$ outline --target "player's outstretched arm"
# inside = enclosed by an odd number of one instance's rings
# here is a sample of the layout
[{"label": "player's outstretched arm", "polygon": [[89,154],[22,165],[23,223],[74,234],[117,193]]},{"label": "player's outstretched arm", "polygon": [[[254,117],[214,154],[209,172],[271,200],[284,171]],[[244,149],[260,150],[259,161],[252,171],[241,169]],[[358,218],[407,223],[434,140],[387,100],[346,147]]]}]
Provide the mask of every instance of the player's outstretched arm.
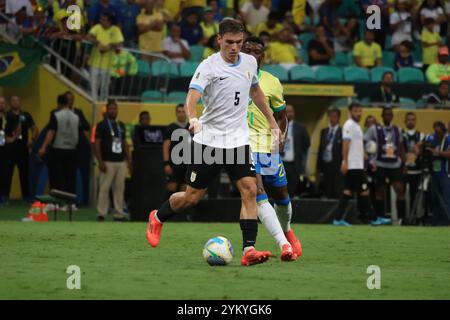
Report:
[{"label": "player's outstretched arm", "polygon": [[255,104],[261,111],[267,119],[269,123],[271,129],[280,130],[278,125],[274,117],[267,104],[265,96],[262,90],[258,84],[257,84],[252,87],[250,94],[252,99]]},{"label": "player's outstretched arm", "polygon": [[189,121],[190,126],[189,129],[191,132],[196,133],[200,131],[200,124],[196,115],[196,108],[197,104],[200,99],[202,94],[197,90],[195,89],[189,89],[188,94],[186,100],[185,108]]}]

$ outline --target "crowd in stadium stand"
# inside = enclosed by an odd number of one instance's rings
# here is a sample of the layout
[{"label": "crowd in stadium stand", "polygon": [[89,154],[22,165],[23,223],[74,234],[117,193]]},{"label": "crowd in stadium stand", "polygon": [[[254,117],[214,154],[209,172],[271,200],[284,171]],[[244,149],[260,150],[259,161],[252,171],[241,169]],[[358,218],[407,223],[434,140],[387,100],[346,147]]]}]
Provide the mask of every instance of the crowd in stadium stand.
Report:
[{"label": "crowd in stadium stand", "polygon": [[[424,79],[433,84],[449,79],[450,67],[448,60],[447,38],[449,31],[450,1],[432,0],[259,0],[178,0],[172,1],[152,0],[3,0],[0,8],[17,22],[24,35],[32,35],[43,41],[50,41],[58,39],[88,40],[98,45],[90,58],[90,66],[97,72],[108,59],[98,60],[99,54],[111,53],[111,60],[115,50],[122,46],[146,52],[163,54],[177,63],[183,63],[191,58],[193,48],[202,47],[201,60],[218,50],[215,40],[219,22],[226,17],[233,17],[240,20],[245,24],[247,32],[262,38],[267,47],[266,64],[276,64],[288,69],[300,64],[315,68],[331,65],[342,66],[355,66],[370,70],[380,66],[392,68],[395,73],[404,68],[405,77],[419,75],[410,68],[422,69],[424,73],[417,81]],[[366,13],[367,7],[374,4],[381,8],[380,29],[366,30],[366,21],[370,14]],[[74,4],[81,9],[80,16],[67,9]],[[67,27],[75,20],[80,22],[79,26]]]}]

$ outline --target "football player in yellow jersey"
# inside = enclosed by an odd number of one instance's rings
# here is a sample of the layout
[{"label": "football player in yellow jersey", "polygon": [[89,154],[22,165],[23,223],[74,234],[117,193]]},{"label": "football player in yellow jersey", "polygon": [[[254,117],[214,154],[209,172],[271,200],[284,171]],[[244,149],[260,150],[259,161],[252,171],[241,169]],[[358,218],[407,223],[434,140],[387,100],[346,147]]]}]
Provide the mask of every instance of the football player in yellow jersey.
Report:
[{"label": "football player in yellow jersey", "polygon": [[[250,143],[256,170],[257,184],[257,194],[258,216],[260,220],[275,239],[282,250],[282,260],[292,261],[283,259],[284,254],[290,249],[294,251],[293,261],[302,255],[302,246],[290,226],[292,214],[292,208],[288,192],[286,175],[279,152],[273,152],[270,127],[264,116],[254,103],[250,102],[248,109],[248,122],[250,134]],[[284,135],[287,131],[287,125],[286,106],[283,95],[283,88],[278,78],[260,68],[265,57],[264,44],[259,37],[248,37],[244,42],[242,51],[255,57],[258,63],[258,77],[261,88],[265,95],[269,105],[274,114]],[[273,199],[275,203],[274,209],[269,202],[269,197]]]}]

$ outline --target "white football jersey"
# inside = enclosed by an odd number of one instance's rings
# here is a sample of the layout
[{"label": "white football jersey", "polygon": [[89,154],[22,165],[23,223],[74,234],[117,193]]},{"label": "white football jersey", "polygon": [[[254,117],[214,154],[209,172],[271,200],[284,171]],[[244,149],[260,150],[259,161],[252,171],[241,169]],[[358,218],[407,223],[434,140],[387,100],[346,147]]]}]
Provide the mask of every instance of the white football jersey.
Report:
[{"label": "white football jersey", "polygon": [[364,150],[363,133],[360,125],[351,118],[344,123],[343,129],[343,139],[350,141],[348,157],[348,170],[360,169],[364,169]]},{"label": "white football jersey", "polygon": [[204,110],[202,115],[199,120],[201,124],[201,131],[194,135],[193,140],[197,143],[217,148],[234,148],[249,144],[249,132],[247,120],[247,113],[249,101],[250,90],[252,86],[258,84],[257,71],[257,61],[253,56],[242,53],[239,54],[238,63],[231,64],[224,61],[219,52],[210,56],[199,65],[191,81],[189,88],[197,90],[202,93],[202,98],[204,106]]}]

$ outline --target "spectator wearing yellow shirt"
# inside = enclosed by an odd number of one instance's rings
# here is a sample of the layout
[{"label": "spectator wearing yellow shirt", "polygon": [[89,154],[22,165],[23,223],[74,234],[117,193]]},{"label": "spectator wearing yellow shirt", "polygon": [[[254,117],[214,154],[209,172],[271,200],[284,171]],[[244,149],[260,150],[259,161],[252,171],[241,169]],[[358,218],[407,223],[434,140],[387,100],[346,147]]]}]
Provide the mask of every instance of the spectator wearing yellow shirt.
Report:
[{"label": "spectator wearing yellow shirt", "polygon": [[94,44],[89,60],[91,79],[91,89],[94,100],[98,100],[102,101],[106,99],[108,94],[110,73],[114,51],[123,44],[124,39],[121,30],[114,23],[114,16],[106,10],[101,16],[100,23],[92,27],[87,36],[86,39]]},{"label": "spectator wearing yellow shirt", "polygon": [[371,68],[377,66],[382,66],[382,51],[380,45],[374,41],[375,36],[373,31],[366,30],[364,40],[356,43],[353,49],[353,54],[356,65],[360,67],[367,68]]},{"label": "spectator wearing yellow shirt", "polygon": [[164,2],[164,8],[169,12],[171,17],[173,21],[177,22],[180,20],[180,16],[182,8],[182,0],[167,0],[165,1]]},{"label": "spectator wearing yellow shirt", "polygon": [[429,65],[430,65],[436,61],[438,54],[438,50],[441,43],[441,38],[438,32],[434,31],[435,22],[433,18],[425,18],[425,26],[422,31],[421,35],[422,49],[423,53],[422,56],[423,68],[422,66],[423,71],[426,71]]},{"label": "spectator wearing yellow shirt", "polygon": [[254,31],[254,34],[258,36],[262,33],[260,32],[265,32],[269,33],[270,36],[273,36],[279,32],[283,29],[283,26],[279,21],[278,13],[273,11],[269,13],[268,20],[265,22],[260,23]]},{"label": "spectator wearing yellow shirt", "polygon": [[212,36],[217,34],[219,30],[219,26],[217,22],[214,21],[214,14],[211,7],[206,7],[204,13],[203,21],[199,23],[202,29],[204,39],[204,43],[207,43],[209,38]]},{"label": "spectator wearing yellow shirt", "polygon": [[161,13],[166,23],[169,23],[173,21],[170,11],[165,8],[165,0],[153,0],[154,2],[154,11],[157,13]]},{"label": "spectator wearing yellow shirt", "polygon": [[163,50],[163,31],[165,24],[165,17],[161,12],[157,12],[154,7],[154,0],[145,0],[144,8],[138,16],[137,19],[137,25],[139,37],[138,39],[139,49],[144,52],[148,52],[161,53]]},{"label": "spectator wearing yellow shirt", "polygon": [[301,63],[297,50],[294,44],[295,42],[293,33],[290,28],[284,27],[278,34],[278,40],[270,43],[267,51],[268,57],[269,62],[275,64],[290,64]]}]

